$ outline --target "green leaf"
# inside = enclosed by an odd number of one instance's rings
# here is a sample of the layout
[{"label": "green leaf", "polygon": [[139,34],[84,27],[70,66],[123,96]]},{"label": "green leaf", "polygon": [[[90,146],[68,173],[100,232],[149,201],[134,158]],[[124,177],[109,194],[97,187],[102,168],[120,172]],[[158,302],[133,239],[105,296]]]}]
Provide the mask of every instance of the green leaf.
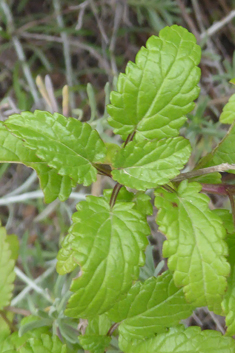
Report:
[{"label": "green leaf", "polygon": [[88,324],[87,328],[86,329],[86,334],[91,335],[95,334],[96,335],[107,335],[107,334],[109,330],[112,325],[112,321],[108,318],[107,314],[103,314],[91,319]]},{"label": "green leaf", "polygon": [[33,338],[29,339],[25,346],[19,349],[19,353],[42,353],[40,352],[47,353],[66,353],[67,351],[66,346],[62,344],[62,343],[57,336],[50,337],[49,335],[43,334],[42,334],[40,339],[38,338]]},{"label": "green leaf", "polygon": [[231,336],[235,334],[235,313],[234,309],[235,303],[235,231],[234,227],[232,214],[228,210],[222,209],[217,209],[213,211],[213,212],[220,216],[227,231],[228,235],[226,241],[227,242],[229,255],[228,260],[230,264],[231,268],[231,272],[228,281],[228,287],[222,302],[222,308],[226,317],[227,330],[226,334]]},{"label": "green leaf", "polygon": [[0,227],[0,310],[2,310],[5,306],[9,305],[12,295],[13,287],[13,283],[15,279],[15,275],[14,268],[15,262],[12,258],[12,252],[11,254],[9,243],[6,241],[7,237],[6,231],[4,227]]},{"label": "green leaf", "polygon": [[65,238],[58,256],[57,270],[61,274],[72,271],[77,265],[81,266],[81,276],[73,280],[71,291],[75,292],[70,299],[67,307],[66,314],[73,317],[89,318],[103,313],[112,307],[122,294],[126,293],[137,278],[139,273],[139,266],[144,266],[144,256],[143,252],[149,242],[146,237],[150,231],[145,216],[134,209],[134,203],[117,202],[111,210],[109,203],[104,198],[100,197],[89,196],[86,201],[80,202],[77,206],[78,212],[73,215],[73,224],[69,231],[69,235]]},{"label": "green leaf", "polygon": [[174,328],[170,328],[169,332],[160,334],[155,337],[142,342],[129,342],[122,336],[119,344],[122,350],[126,353],[189,353],[196,353],[194,352],[203,353],[235,353],[235,341],[231,338],[222,336],[220,332],[212,330],[207,330],[201,331],[200,327],[190,327],[186,329],[182,327],[176,327]]},{"label": "green leaf", "polygon": [[9,246],[9,249],[11,253],[11,260],[12,258],[15,262],[17,260],[19,252],[19,241],[17,236],[13,234],[12,235],[8,235],[5,239]]},{"label": "green leaf", "polygon": [[[0,353],[6,352],[8,353],[11,349],[13,353],[18,352],[21,347],[31,338],[36,338],[40,339],[43,332],[44,330],[45,332],[45,328],[41,328],[39,329],[35,329],[31,331],[26,333],[22,336],[20,337],[18,333],[19,332],[15,332],[6,338],[0,346]],[[23,322],[25,319],[25,318],[22,320]],[[26,320],[27,322],[28,318],[26,318]]]},{"label": "green leaf", "polygon": [[213,173],[212,173],[199,176],[200,177],[191,178],[190,181],[193,181],[201,183],[214,184],[221,184],[221,174],[217,172]]},{"label": "green leaf", "polygon": [[225,258],[228,252],[226,243],[223,239],[226,234],[220,218],[208,208],[209,199],[206,195],[200,194],[201,186],[197,183],[190,183],[183,181],[176,192],[172,193],[167,192],[163,189],[157,190],[156,195],[155,204],[159,211],[157,217],[157,223],[161,232],[165,234],[167,238],[163,245],[163,256],[169,258],[168,262],[168,266],[170,270],[174,271],[174,279],[176,286],[183,286],[187,301],[191,302],[198,307],[207,305],[209,309],[221,314],[221,301],[226,289],[226,276],[229,275],[230,267]]},{"label": "green leaf", "polygon": [[[219,165],[223,163],[235,164],[235,113],[233,110],[233,105],[235,108],[235,93],[230,99],[228,103],[226,104],[220,117],[221,122],[228,123],[232,123],[227,133],[220,143],[215,147],[213,151],[201,159],[197,165],[196,169],[208,167],[216,165]],[[235,173],[234,169],[227,172]]]},{"label": "green leaf", "polygon": [[110,116],[109,123],[114,128],[114,132],[121,135],[125,141],[126,137],[135,130],[137,140],[146,138],[151,139],[161,139],[167,137],[178,136],[180,127],[184,124],[186,119],[184,115],[190,112],[194,107],[193,101],[198,97],[200,89],[197,85],[200,78],[200,69],[196,66],[200,63],[201,49],[196,43],[195,37],[184,28],[175,25],[170,27],[167,27],[160,31],[159,37],[153,36],[148,39],[146,46],[141,48],[136,57],[135,63],[129,62],[126,69],[126,74],[119,74],[117,85],[117,92],[112,92],[110,97],[111,103],[107,108],[108,112]]},{"label": "green leaf", "polygon": [[62,115],[57,113],[51,114],[47,112],[39,111],[35,111],[34,114],[29,112],[25,112],[20,115],[16,114],[12,115],[5,123],[10,132],[23,140],[25,146],[35,151],[35,154],[52,168],[54,168],[60,175],[70,177],[77,183],[84,184],[85,186],[89,185],[96,180],[97,171],[93,164],[102,161],[105,157],[105,146],[103,142],[96,131],[91,128],[89,124],[81,122],[73,118],[67,118]]},{"label": "green leaf", "polygon": [[[126,187],[122,187],[118,194],[116,201],[127,202],[134,202],[136,206],[132,207],[137,210],[141,213],[145,215],[152,215],[153,211],[153,208],[151,202],[151,197],[148,195],[142,192],[138,192],[135,194],[131,192],[127,191]],[[113,189],[105,189],[107,190],[103,190],[104,197],[109,203],[112,193]]]},{"label": "green leaf", "polygon": [[[235,162],[235,120],[234,122],[231,126],[226,135],[215,149],[209,155],[207,159],[207,160],[203,158],[199,163],[200,167],[207,167],[217,165],[224,163],[234,164]],[[233,169],[228,172],[235,173]]]},{"label": "green leaf", "polygon": [[217,209],[213,210],[213,214],[214,213],[220,217],[223,223],[223,225],[229,234],[231,234],[235,233],[235,230],[233,220],[232,214],[226,209]]},{"label": "green leaf", "polygon": [[22,163],[29,167],[33,168],[37,173],[40,180],[40,184],[45,196],[45,202],[50,203],[58,197],[61,201],[65,201],[69,196],[71,192],[72,183],[71,179],[67,176],[62,176],[58,175],[57,171],[48,167],[46,163],[39,159],[31,149],[25,147],[22,141],[10,133],[3,124],[4,123],[0,122],[0,155],[1,157],[0,162]]},{"label": "green leaf", "polygon": [[[2,316],[0,316],[0,346],[1,347],[3,341],[9,336],[11,332],[9,327],[5,320],[4,320]],[[1,352],[1,348],[0,348],[0,352]]]},{"label": "green leaf", "polygon": [[133,188],[140,190],[145,190],[149,188],[154,188],[169,182],[169,180],[177,176],[188,160],[191,153],[191,147],[189,141],[180,136],[175,138],[163,139],[159,141],[155,140],[149,141],[147,140],[137,143],[133,141],[127,144],[127,146],[118,153],[116,155],[113,166],[117,168],[112,171],[113,178],[121,184]]},{"label": "green leaf", "polygon": [[224,124],[232,124],[235,120],[235,94],[233,94],[230,98],[227,104],[224,106],[222,114],[220,116],[220,122]]},{"label": "green leaf", "polygon": [[111,337],[107,336],[91,335],[83,335],[85,336],[80,336],[79,339],[81,345],[84,349],[84,350],[88,351],[92,353],[104,353],[106,348],[108,347],[111,341]]},{"label": "green leaf", "polygon": [[116,154],[120,149],[120,146],[116,144],[112,143],[105,143],[106,149],[106,155],[104,163],[111,164],[112,164],[114,158]]},{"label": "green leaf", "polygon": [[146,280],[144,283],[138,282],[132,287],[125,298],[117,303],[109,312],[109,317],[116,322],[121,322],[119,328],[119,332],[121,335],[130,337],[133,339],[137,339],[141,336],[147,338],[152,336],[156,333],[165,332],[167,328],[179,324],[180,320],[185,319],[191,315],[194,308],[192,305],[186,302],[182,288],[177,288],[174,283],[172,274],[167,270],[165,273],[157,278],[152,277]]},{"label": "green leaf", "polygon": [[16,353],[14,352],[25,353],[66,353],[67,351],[66,346],[62,344],[62,343],[57,336],[50,337],[49,335],[43,334],[42,334],[40,338],[29,338],[25,343],[23,339],[20,345],[18,340],[17,339],[18,335],[14,335],[15,338],[17,342],[16,346],[14,343],[14,338],[11,345],[6,345],[0,348],[0,352],[2,353],[6,352],[7,353],[11,352]]},{"label": "green leaf", "polygon": [[235,305],[235,233],[229,235],[226,240],[228,245],[229,253],[228,261],[229,261],[231,267],[231,271],[230,275],[228,279],[228,288],[225,294],[224,299],[222,303],[222,308],[226,317],[227,332],[226,333],[227,335],[232,336],[235,334],[235,309],[234,311]]},{"label": "green leaf", "polygon": [[112,323],[110,319],[104,314],[90,320],[88,326],[87,326],[85,335],[79,336],[79,341],[83,348],[86,350],[90,351],[92,353],[104,353],[106,347],[108,347],[111,341],[111,337],[107,335],[108,331],[112,325]]}]

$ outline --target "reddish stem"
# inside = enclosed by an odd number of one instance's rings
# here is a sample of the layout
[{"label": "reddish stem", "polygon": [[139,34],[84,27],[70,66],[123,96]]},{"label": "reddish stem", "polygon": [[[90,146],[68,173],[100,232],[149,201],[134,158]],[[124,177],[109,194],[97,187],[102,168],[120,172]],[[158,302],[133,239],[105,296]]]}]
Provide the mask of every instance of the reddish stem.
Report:
[{"label": "reddish stem", "polygon": [[211,194],[224,195],[235,194],[235,185],[221,184],[201,184],[202,186],[202,192],[208,193]]}]

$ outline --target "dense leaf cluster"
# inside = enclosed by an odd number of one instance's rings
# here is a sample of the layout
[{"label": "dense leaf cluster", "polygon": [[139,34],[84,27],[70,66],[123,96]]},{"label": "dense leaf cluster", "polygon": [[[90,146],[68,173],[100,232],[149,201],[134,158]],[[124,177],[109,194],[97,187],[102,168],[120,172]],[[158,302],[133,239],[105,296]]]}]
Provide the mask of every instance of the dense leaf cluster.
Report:
[{"label": "dense leaf cluster", "polygon": [[[190,158],[191,148],[189,141],[178,135],[186,119],[185,115],[194,109],[194,100],[198,97],[200,73],[200,48],[196,43],[195,37],[184,28],[175,25],[163,29],[158,36],[151,37],[137,55],[135,63],[128,63],[126,72],[118,77],[117,91],[111,93],[111,103],[108,107],[109,123],[124,141],[122,147],[112,148],[103,142],[98,133],[87,123],[83,123],[75,119],[40,111],[12,115],[0,125],[0,146],[1,162],[22,163],[36,170],[47,203],[58,198],[62,201],[66,200],[77,183],[87,186],[96,180],[97,174],[105,175],[117,182],[113,190],[105,190],[102,197],[89,196],[77,205],[77,211],[72,218],[73,222],[58,254],[57,270],[60,276],[78,270],[70,289],[72,293],[65,311],[66,317],[88,320],[86,330],[79,338],[80,348],[95,353],[103,353],[110,345],[112,333],[119,333],[119,348],[126,353],[220,352],[229,353],[235,352],[235,343],[233,339],[210,330],[202,332],[198,327],[185,328],[179,323],[190,316],[195,308],[206,306],[217,314],[226,316],[227,336],[235,335],[235,232],[231,213],[225,210],[210,210],[209,198],[201,192],[205,181],[219,190],[218,165],[224,164],[230,173],[235,161],[235,130],[234,95],[225,107],[220,122],[232,124],[228,134],[212,152],[203,158],[191,173],[179,174]],[[156,221],[160,230],[166,237],[163,247],[163,256],[168,259],[168,270],[159,276],[139,281],[139,269],[144,266],[146,249],[150,232],[147,217],[152,211],[149,196],[144,193],[147,189],[154,189],[154,203],[158,211]],[[18,351],[22,353],[53,352],[66,352],[66,346],[53,334],[36,330],[22,336],[6,334],[2,340],[0,353]],[[0,228],[0,311],[9,305],[13,289],[15,256],[11,243],[13,238],[7,236],[4,228]],[[207,179],[201,176],[208,172]]]}]

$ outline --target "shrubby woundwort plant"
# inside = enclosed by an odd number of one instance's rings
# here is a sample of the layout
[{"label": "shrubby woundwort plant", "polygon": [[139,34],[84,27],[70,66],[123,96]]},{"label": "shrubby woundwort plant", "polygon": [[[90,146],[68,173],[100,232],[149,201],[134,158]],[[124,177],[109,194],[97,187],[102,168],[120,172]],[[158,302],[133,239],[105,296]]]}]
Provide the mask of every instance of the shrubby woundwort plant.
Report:
[{"label": "shrubby woundwort plant", "polygon": [[[125,142],[121,147],[105,144],[94,129],[90,125],[57,113],[53,114],[44,111],[28,112],[13,115],[0,125],[0,149],[2,162],[19,162],[36,170],[47,203],[58,198],[63,202],[69,197],[72,187],[78,184],[88,186],[95,182],[97,174],[108,176],[117,182],[113,190],[105,190],[102,197],[89,196],[77,205],[77,211],[72,218],[73,222],[58,254],[57,270],[60,276],[79,269],[79,275],[74,277],[70,288],[71,294],[64,313],[61,304],[59,314],[51,310],[51,320],[57,320],[60,338],[50,332],[50,322],[43,330],[34,317],[23,319],[22,327],[32,324],[32,330],[22,330],[18,333],[3,335],[0,352],[67,352],[89,351],[95,353],[111,352],[110,345],[112,337],[117,337],[120,350],[126,353],[220,352],[227,353],[235,352],[235,341],[231,338],[235,333],[235,233],[232,214],[227,210],[212,210],[208,207],[209,199],[203,192],[227,195],[231,198],[235,187],[221,183],[221,171],[233,172],[235,168],[235,94],[230,100],[221,114],[220,121],[231,125],[228,133],[217,147],[200,161],[191,172],[180,173],[189,160],[192,151],[189,141],[178,134],[186,119],[185,115],[194,109],[194,101],[199,95],[200,70],[198,66],[201,52],[194,36],[183,28],[175,25],[163,29],[158,36],[151,37],[137,55],[135,63],[129,62],[125,74],[119,74],[117,91],[111,93],[111,103],[108,107],[109,123]],[[163,256],[168,259],[168,270],[157,277],[151,277],[144,281],[138,280],[140,267],[144,266],[146,249],[150,232],[146,217],[152,213],[150,198],[145,192],[149,189],[154,189],[155,205],[158,210],[156,221],[160,230],[166,237],[163,247]],[[0,236],[1,245],[0,262],[0,310],[9,304],[12,294],[14,275],[14,261],[10,239],[1,227]],[[197,327],[186,328],[179,323],[190,316],[196,308],[206,306],[215,313],[226,316],[227,333],[224,337],[218,332],[210,330],[202,331]],[[78,344],[68,333],[69,326],[82,329]]]}]

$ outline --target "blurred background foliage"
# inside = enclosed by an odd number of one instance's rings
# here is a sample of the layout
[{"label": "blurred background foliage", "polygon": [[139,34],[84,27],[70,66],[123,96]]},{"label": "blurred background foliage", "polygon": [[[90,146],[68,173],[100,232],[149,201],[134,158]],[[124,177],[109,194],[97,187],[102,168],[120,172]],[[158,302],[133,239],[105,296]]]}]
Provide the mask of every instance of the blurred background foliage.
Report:
[{"label": "blurred background foliage", "polygon": [[[0,0],[0,119],[4,120],[11,114],[25,110],[39,109],[62,113],[90,123],[101,135],[106,142],[122,143],[113,134],[106,121],[107,115],[105,106],[109,103],[109,91],[115,88],[119,72],[123,72],[128,61],[133,60],[140,47],[144,45],[149,36],[158,34],[163,27],[174,24],[182,25],[194,34],[202,48],[201,72],[201,94],[194,111],[188,115],[188,122],[181,132],[189,139],[195,151],[189,163],[189,168],[193,167],[200,157],[207,153],[219,142],[226,132],[227,127],[220,124],[218,118],[224,105],[234,91],[234,86],[228,82],[235,77],[235,0],[81,0]],[[55,272],[55,258],[61,240],[67,232],[76,203],[89,193],[100,195],[103,189],[113,187],[113,182],[105,178],[100,179],[90,188],[76,187],[76,196],[63,203],[56,201],[48,205],[44,204],[35,173],[21,165],[0,164],[0,207],[1,219],[9,233],[16,233],[20,239],[20,244],[15,296],[12,302],[12,310],[16,315],[13,323],[18,326],[19,319],[33,312],[35,318],[33,328],[46,323],[55,329],[59,327],[64,337],[71,343],[77,342],[73,320],[63,317],[61,311],[65,305],[63,297],[69,287],[70,277],[58,278]],[[146,264],[139,276],[142,280],[159,273],[166,265],[161,256],[163,237],[158,231],[152,215],[149,219],[152,229],[151,246],[146,253]],[[224,321],[204,309],[199,309],[185,324],[190,325],[198,324],[203,328],[211,328],[224,331]],[[214,203],[219,207],[227,200],[214,198]],[[32,327],[32,323],[27,323],[20,328],[25,332]],[[111,351],[117,351],[117,344],[114,339]]]}]

